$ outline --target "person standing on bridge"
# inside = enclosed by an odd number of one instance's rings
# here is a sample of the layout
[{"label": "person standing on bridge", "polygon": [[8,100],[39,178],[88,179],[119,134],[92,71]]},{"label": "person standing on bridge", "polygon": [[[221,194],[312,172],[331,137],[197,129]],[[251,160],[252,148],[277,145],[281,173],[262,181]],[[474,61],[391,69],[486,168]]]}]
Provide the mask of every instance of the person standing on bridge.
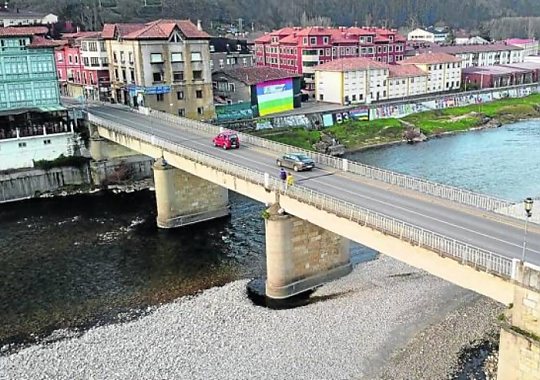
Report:
[{"label": "person standing on bridge", "polygon": [[279,178],[284,181],[286,181],[287,177],[287,175],[286,171],[282,168],[281,167],[279,174]]},{"label": "person standing on bridge", "polygon": [[294,185],[294,178],[290,172],[287,173],[286,182],[286,187],[287,189],[292,186]]}]

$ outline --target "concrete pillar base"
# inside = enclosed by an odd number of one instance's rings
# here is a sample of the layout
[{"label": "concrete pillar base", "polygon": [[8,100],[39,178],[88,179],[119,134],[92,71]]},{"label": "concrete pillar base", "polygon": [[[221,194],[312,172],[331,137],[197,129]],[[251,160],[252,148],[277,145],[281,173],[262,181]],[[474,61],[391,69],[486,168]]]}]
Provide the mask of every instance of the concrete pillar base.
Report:
[{"label": "concrete pillar base", "polygon": [[228,190],[225,188],[202,179],[196,176],[168,165],[164,159],[158,159],[153,166],[157,206],[157,223],[158,227],[166,229],[176,228],[223,217],[229,215]]},{"label": "concrete pillar base", "polygon": [[163,220],[158,217],[156,219],[158,228],[168,229],[182,227],[198,223],[220,218],[228,216],[230,213],[230,207],[226,207],[218,210],[209,211],[191,214],[187,215],[183,215],[176,217]]},{"label": "concrete pillar base", "polygon": [[98,135],[93,135],[95,136],[90,137],[89,145],[89,151],[91,156],[93,160],[97,161],[101,161],[106,159],[105,153],[106,149],[105,147],[106,141]]},{"label": "concrete pillar base", "polygon": [[314,275],[284,286],[276,287],[266,282],[266,296],[275,299],[286,299],[313,289],[326,283],[340,278],[351,273],[353,267],[351,263],[349,263],[335,268],[329,269],[325,272]]},{"label": "concrete pillar base", "polygon": [[275,299],[285,299],[305,292],[350,273],[352,269],[349,240],[287,213],[276,203],[265,212],[267,273],[267,279],[265,284],[266,296]]}]

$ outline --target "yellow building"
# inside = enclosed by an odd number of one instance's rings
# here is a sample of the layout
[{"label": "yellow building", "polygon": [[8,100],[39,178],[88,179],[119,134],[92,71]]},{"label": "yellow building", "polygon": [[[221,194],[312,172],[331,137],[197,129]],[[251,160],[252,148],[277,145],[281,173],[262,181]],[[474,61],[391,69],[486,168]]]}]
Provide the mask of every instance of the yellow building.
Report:
[{"label": "yellow building", "polygon": [[144,24],[105,24],[102,35],[105,40],[108,54],[112,96],[117,102],[134,106],[144,106],[190,118],[202,120],[214,118],[215,114],[213,99],[210,62],[209,35],[201,29],[200,23],[196,26],[190,20],[159,20]]}]

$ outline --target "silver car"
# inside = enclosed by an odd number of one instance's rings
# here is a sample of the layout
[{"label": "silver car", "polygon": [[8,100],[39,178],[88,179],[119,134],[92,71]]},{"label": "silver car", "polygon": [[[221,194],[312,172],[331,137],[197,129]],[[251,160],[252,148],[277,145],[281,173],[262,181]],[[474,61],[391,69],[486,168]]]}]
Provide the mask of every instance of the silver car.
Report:
[{"label": "silver car", "polygon": [[306,155],[302,153],[288,153],[278,158],[276,161],[277,166],[282,167],[287,167],[293,169],[294,171],[298,171],[311,170],[315,167],[315,162],[311,158]]}]

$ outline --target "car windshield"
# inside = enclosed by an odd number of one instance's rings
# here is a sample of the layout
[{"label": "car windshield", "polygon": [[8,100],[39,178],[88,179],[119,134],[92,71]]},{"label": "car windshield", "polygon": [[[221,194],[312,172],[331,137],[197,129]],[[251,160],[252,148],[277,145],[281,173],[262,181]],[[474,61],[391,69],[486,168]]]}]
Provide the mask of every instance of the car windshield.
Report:
[{"label": "car windshield", "polygon": [[311,158],[305,155],[301,154],[297,154],[293,156],[296,157],[301,161],[311,161]]},{"label": "car windshield", "polygon": [[237,135],[233,134],[231,135],[229,135],[229,139],[233,140],[237,139]]}]

